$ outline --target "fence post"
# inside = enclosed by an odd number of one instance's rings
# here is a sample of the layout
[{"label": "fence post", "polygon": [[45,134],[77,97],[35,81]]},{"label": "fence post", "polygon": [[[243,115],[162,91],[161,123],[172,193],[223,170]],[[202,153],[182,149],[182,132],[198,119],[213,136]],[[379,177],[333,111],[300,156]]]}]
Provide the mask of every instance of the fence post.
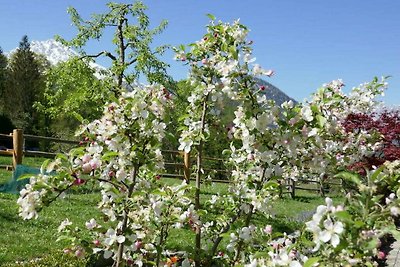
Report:
[{"label": "fence post", "polygon": [[16,169],[17,165],[22,164],[23,154],[23,143],[24,145],[23,136],[23,130],[21,129],[14,129],[13,132],[13,166],[14,170]]},{"label": "fence post", "polygon": [[324,182],[325,181],[321,180],[319,182],[319,190],[320,196],[325,197],[325,189]]},{"label": "fence post", "polygon": [[295,183],[296,183],[294,179],[290,178],[291,185],[290,186],[290,190],[291,188],[290,192],[291,198],[294,199],[295,197],[295,186],[296,188]]},{"label": "fence post", "polygon": [[191,169],[190,171],[191,167],[190,156],[190,152],[188,153],[184,152],[184,178],[186,181],[188,185],[190,183]]}]

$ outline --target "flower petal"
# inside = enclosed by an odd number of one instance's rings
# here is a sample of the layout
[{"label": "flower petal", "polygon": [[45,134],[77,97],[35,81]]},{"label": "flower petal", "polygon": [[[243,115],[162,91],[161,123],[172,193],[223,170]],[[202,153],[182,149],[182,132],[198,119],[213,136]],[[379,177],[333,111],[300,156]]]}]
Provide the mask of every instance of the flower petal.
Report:
[{"label": "flower petal", "polygon": [[329,241],[331,239],[332,235],[330,231],[327,231],[325,230],[321,232],[319,238],[319,239],[325,243]]},{"label": "flower petal", "polygon": [[125,236],[121,235],[119,235],[119,237],[118,235],[116,239],[118,243],[123,243],[125,240]]},{"label": "flower petal", "polygon": [[338,235],[337,234],[333,234],[331,238],[331,243],[333,247],[338,247],[336,246],[340,243],[340,239]]},{"label": "flower petal", "polygon": [[340,234],[344,231],[344,227],[342,223],[340,222],[336,222],[333,229],[335,233]]}]

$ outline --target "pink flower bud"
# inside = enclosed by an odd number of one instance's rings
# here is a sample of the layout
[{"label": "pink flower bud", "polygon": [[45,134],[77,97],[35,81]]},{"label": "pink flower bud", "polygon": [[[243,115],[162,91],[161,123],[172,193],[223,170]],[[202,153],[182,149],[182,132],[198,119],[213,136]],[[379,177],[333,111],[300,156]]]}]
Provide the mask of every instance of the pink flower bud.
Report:
[{"label": "pink flower bud", "polygon": [[143,244],[141,240],[140,242],[139,240],[135,242],[135,246],[137,250],[138,249],[142,248]]},{"label": "pink flower bud", "polygon": [[85,180],[80,178],[76,178],[78,179],[75,179],[73,184],[76,185],[81,185],[85,183]]},{"label": "pink flower bud", "polygon": [[100,246],[101,244],[101,242],[100,241],[96,239],[96,240],[93,241],[93,244],[96,246]]},{"label": "pink flower bud", "polygon": [[84,251],[81,249],[77,249],[75,252],[75,256],[79,258],[85,257],[84,256]]},{"label": "pink flower bud", "polygon": [[92,168],[92,166],[88,163],[86,163],[82,165],[82,169],[85,174],[86,172],[86,174],[91,172]]},{"label": "pink flower bud", "polygon": [[250,160],[254,160],[255,159],[254,154],[248,154],[247,159]]},{"label": "pink flower bud", "polygon": [[98,162],[94,160],[93,159],[90,163],[90,165],[93,170],[98,168]]},{"label": "pink flower bud", "polygon": [[267,88],[263,85],[262,85],[259,87],[261,91],[263,91]]},{"label": "pink flower bud", "polygon": [[377,255],[377,258],[381,260],[385,259],[386,258],[386,254],[382,251],[379,251]]},{"label": "pink flower bud", "polygon": [[89,154],[85,154],[82,158],[82,162],[85,163],[89,162],[91,160],[91,156]]},{"label": "pink flower bud", "polygon": [[272,232],[272,226],[271,225],[267,225],[264,229],[264,232],[267,234],[271,234]]},{"label": "pink flower bud", "polygon": [[296,257],[296,251],[295,250],[291,250],[288,256],[290,256],[288,257],[292,259]]}]

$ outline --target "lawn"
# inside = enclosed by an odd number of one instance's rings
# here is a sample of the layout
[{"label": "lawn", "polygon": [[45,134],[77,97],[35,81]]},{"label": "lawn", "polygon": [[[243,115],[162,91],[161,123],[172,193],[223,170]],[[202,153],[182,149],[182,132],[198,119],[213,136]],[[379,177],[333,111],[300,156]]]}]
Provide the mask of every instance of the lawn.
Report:
[{"label": "lawn", "polygon": [[[18,216],[18,208],[16,202],[18,195],[0,193],[0,228],[3,232],[0,236],[0,266],[22,266],[20,261],[26,262],[23,266],[50,266],[50,261],[56,266],[58,261],[62,260],[64,266],[78,266],[83,263],[75,262],[71,259],[61,259],[62,255],[63,244],[55,241],[57,237],[57,228],[66,217],[81,226],[90,218],[100,216],[95,206],[100,199],[100,195],[95,193],[76,193],[68,195],[65,199],[54,202],[50,207],[44,209],[37,220],[25,221]],[[293,231],[303,222],[309,218],[311,212],[319,205],[324,203],[324,199],[316,194],[299,191],[295,200],[285,197],[274,203],[271,210],[272,218],[255,218],[255,223],[259,220],[268,221],[276,231],[289,233]],[[176,230],[170,234],[168,246],[171,250],[178,249],[189,249],[193,241],[193,233],[188,230]],[[226,184],[205,185],[201,191],[204,200],[212,194],[226,190]],[[12,174],[10,171],[0,170],[0,184],[10,180]],[[29,159],[24,159],[24,164],[38,167],[43,159]],[[342,197],[332,197],[337,204],[342,201]],[[38,258],[45,262],[40,264],[40,260],[35,263],[26,263]],[[178,180],[166,179],[166,183],[176,183]],[[0,157],[0,164],[7,159]]]}]

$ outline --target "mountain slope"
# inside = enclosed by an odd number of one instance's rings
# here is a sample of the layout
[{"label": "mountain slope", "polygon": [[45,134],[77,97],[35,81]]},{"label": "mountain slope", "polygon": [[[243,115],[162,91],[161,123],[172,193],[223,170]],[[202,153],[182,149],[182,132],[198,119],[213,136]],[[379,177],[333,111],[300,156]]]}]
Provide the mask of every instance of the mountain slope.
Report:
[{"label": "mountain slope", "polygon": [[275,101],[275,103],[279,106],[286,101],[292,101],[295,103],[297,103],[297,101],[287,95],[282,91],[275,86],[268,82],[264,80],[257,78],[256,77],[257,83],[260,86],[265,86],[265,90],[264,91],[267,98],[267,99],[271,99]]}]

